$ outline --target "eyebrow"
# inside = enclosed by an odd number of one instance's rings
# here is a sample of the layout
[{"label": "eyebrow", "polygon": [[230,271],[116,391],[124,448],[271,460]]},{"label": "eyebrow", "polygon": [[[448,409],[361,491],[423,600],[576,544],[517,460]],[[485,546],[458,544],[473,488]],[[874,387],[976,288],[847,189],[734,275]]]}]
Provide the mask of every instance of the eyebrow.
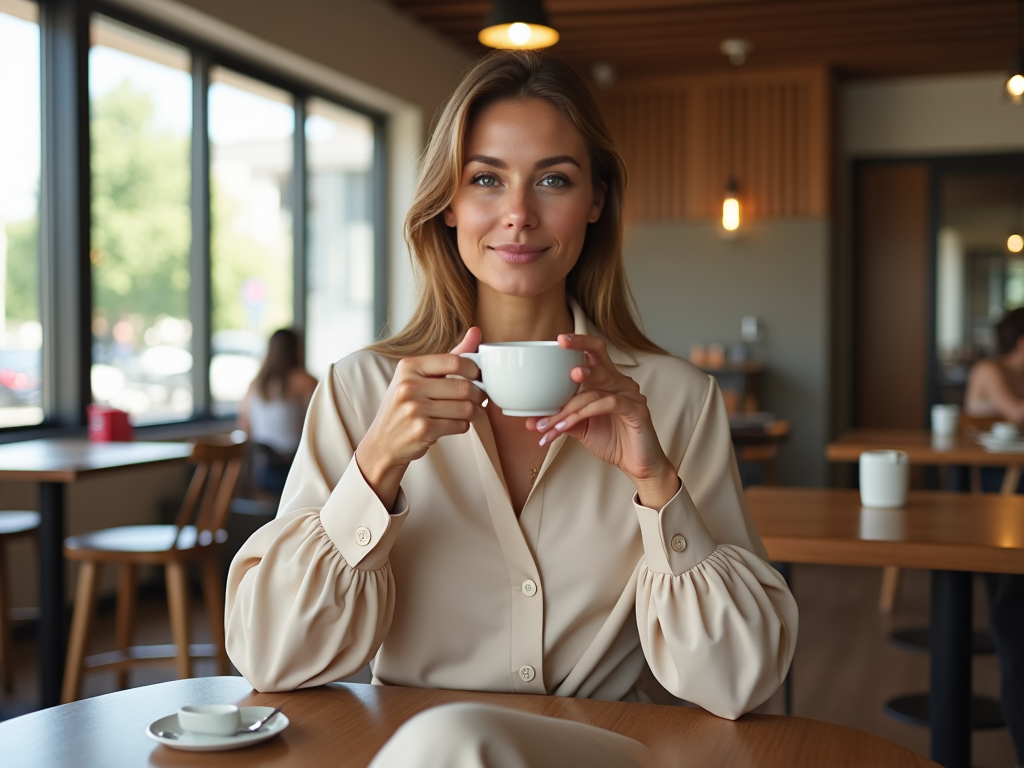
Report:
[{"label": "eyebrow", "polygon": [[[565,163],[581,168],[579,162],[569,155],[561,155],[540,160],[535,164],[535,168],[541,169]],[[466,158],[464,165],[475,162],[501,169],[508,169],[508,164],[497,158],[489,156],[476,154]]]}]

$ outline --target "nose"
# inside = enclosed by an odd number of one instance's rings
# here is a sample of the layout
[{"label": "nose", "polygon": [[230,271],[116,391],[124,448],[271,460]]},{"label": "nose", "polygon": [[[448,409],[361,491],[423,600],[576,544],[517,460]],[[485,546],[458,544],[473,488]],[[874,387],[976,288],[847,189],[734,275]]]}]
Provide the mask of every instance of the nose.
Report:
[{"label": "nose", "polygon": [[506,204],[503,214],[503,227],[508,230],[516,230],[537,227],[538,219],[534,196],[529,185],[516,183],[510,185],[506,198]]}]

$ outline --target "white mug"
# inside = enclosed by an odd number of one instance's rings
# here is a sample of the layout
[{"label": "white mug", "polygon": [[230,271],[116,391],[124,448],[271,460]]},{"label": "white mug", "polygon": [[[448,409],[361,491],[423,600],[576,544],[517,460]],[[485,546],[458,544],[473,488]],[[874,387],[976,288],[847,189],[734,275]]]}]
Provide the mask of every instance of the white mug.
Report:
[{"label": "white mug", "polygon": [[1009,422],[995,422],[991,428],[991,433],[994,438],[1008,442],[1018,439],[1019,435],[1019,430],[1016,424]]},{"label": "white mug", "polygon": [[579,385],[570,379],[571,369],[584,364],[584,352],[577,350],[564,349],[553,341],[482,343],[476,353],[462,353],[462,357],[472,360],[481,370],[482,381],[473,381],[506,416],[521,417],[539,417],[557,414],[578,390]]},{"label": "white mug", "polygon": [[876,508],[893,508],[903,506],[906,502],[909,480],[909,458],[905,452],[892,450],[878,450],[862,452],[859,459],[859,484],[861,503],[863,507]]},{"label": "white mug", "polygon": [[931,425],[933,434],[943,436],[952,435],[957,434],[960,411],[960,406],[953,404],[934,404],[931,410]]}]

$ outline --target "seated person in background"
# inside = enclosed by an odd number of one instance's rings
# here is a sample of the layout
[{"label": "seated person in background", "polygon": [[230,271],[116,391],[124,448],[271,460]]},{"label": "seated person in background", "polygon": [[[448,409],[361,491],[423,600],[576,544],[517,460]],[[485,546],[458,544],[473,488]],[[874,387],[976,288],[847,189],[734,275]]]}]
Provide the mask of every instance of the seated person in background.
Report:
[{"label": "seated person in background", "polygon": [[1000,356],[981,360],[973,367],[966,390],[964,406],[965,413],[972,416],[995,416],[1019,424],[1024,423],[1024,308],[1018,308],[1007,313],[995,327]]},{"label": "seated person in background", "polygon": [[[1002,671],[1001,696],[1004,715],[1016,748],[1019,763],[1024,764],[1024,575],[984,574],[990,613],[990,631]],[[965,414],[976,416],[995,416],[1020,425],[1024,422],[1024,308],[1017,308],[1005,314],[995,328],[1000,356],[979,361],[971,371],[964,402]],[[982,481],[983,490],[999,491],[1004,470],[997,468],[983,468]]]},{"label": "seated person in background", "polygon": [[238,419],[238,427],[247,433],[254,448],[252,472],[254,485],[260,490],[280,494],[300,440],[305,414],[317,382],[305,369],[300,338],[291,329],[279,329],[271,336],[264,361],[241,404]]}]

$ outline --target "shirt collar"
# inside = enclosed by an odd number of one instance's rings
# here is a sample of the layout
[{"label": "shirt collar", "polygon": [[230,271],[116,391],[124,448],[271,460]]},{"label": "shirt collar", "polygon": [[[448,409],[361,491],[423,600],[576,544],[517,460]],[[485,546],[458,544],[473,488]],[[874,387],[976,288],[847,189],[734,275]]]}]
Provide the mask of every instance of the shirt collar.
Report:
[{"label": "shirt collar", "polygon": [[598,336],[604,340],[609,357],[616,366],[634,366],[638,364],[635,358],[615,345],[593,324],[574,297],[568,296],[568,302],[574,318],[574,332],[577,334]]}]

